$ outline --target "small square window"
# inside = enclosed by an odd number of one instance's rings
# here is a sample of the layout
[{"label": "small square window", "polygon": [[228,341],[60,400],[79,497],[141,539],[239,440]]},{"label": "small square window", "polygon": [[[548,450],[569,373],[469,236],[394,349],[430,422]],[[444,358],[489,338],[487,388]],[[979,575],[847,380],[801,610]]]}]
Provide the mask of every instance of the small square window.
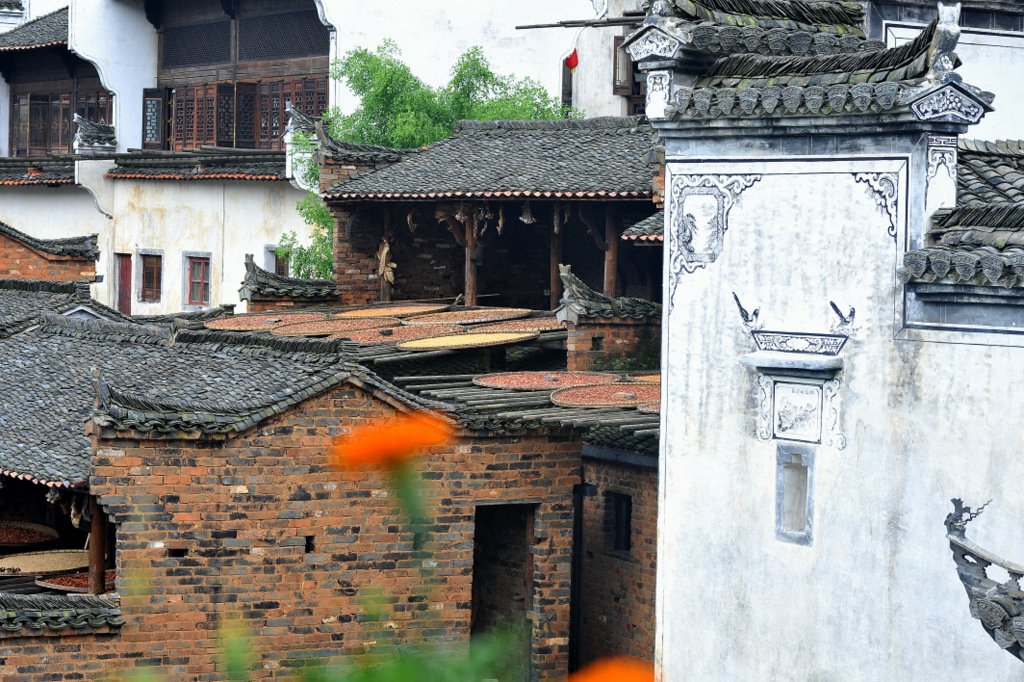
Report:
[{"label": "small square window", "polygon": [[274,270],[275,274],[286,277],[289,276],[290,268],[290,260],[288,255],[280,255],[275,252],[274,257]]},{"label": "small square window", "polygon": [[142,271],[142,283],[140,295],[141,302],[159,302],[161,298],[162,270],[162,257],[158,255],[141,255]]},{"label": "small square window", "polygon": [[634,84],[634,66],[631,57],[623,46],[624,37],[616,36],[613,40],[613,94],[621,96],[629,96],[633,94]]},{"label": "small square window", "polygon": [[210,299],[210,259],[206,257],[189,257],[187,267],[188,280],[187,297],[188,305],[209,305]]},{"label": "small square window", "polygon": [[604,526],[606,551],[622,554],[630,554],[632,546],[632,499],[630,495],[616,492],[605,492]]}]

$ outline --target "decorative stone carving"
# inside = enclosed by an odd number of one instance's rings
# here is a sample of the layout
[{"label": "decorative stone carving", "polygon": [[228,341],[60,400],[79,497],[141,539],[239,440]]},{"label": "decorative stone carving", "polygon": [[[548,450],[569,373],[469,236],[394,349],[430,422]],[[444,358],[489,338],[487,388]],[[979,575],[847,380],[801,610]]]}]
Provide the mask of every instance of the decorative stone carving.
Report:
[{"label": "decorative stone carving", "polygon": [[911,103],[910,108],[919,120],[936,120],[941,119],[972,124],[978,123],[986,112],[985,107],[953,85],[948,84]]},{"label": "decorative stone carving", "polygon": [[867,190],[875,201],[878,207],[888,219],[888,233],[895,242],[897,238],[898,210],[898,177],[896,173],[886,172],[882,173],[854,173],[855,182],[867,184]]},{"label": "decorative stone carving", "polygon": [[795,353],[807,353],[817,355],[838,355],[849,338],[844,335],[818,334],[758,330],[751,333],[759,350],[765,351]]},{"label": "decorative stone carving", "polygon": [[846,449],[847,441],[845,436],[839,429],[839,419],[838,396],[841,383],[837,378],[822,385],[824,418],[822,441],[824,445],[840,450]]},{"label": "decorative stone carving", "polygon": [[670,205],[669,209],[672,287],[672,295],[683,272],[691,273],[715,261],[721,253],[725,233],[728,228],[728,215],[743,192],[761,179],[761,175],[672,175]]},{"label": "decorative stone carving", "polygon": [[825,380],[803,379],[761,374],[758,378],[758,417],[757,436],[761,441],[784,440],[821,444],[841,450],[847,446],[846,437],[838,430],[839,414],[838,398],[840,385],[840,379]]},{"label": "decorative stone carving", "polygon": [[928,170],[927,177],[929,181],[936,177],[940,168],[944,168],[950,179],[957,182],[957,157],[958,139],[954,136],[946,136],[930,135],[929,140]]},{"label": "decorative stone carving", "polygon": [[671,72],[667,71],[652,71],[647,74],[647,85],[646,108],[647,114],[651,119],[667,118],[670,99]]},{"label": "decorative stone carving", "polygon": [[667,59],[675,59],[684,45],[679,40],[658,29],[653,28],[628,46],[628,50],[633,61],[639,61],[651,57],[657,57]]},{"label": "decorative stone carving", "polygon": [[766,375],[759,375],[758,380],[759,394],[758,407],[759,405],[757,436],[761,441],[770,441],[772,437],[772,400],[774,385],[772,378]]}]

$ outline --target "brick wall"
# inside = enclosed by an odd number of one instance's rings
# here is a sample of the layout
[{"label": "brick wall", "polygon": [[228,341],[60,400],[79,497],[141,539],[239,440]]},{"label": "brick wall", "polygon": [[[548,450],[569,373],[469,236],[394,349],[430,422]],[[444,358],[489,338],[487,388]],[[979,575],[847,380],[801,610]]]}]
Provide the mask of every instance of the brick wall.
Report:
[{"label": "brick wall", "polygon": [[[582,563],[583,598],[581,602],[581,664],[606,656],[627,655],[653,662],[654,654],[658,470],[589,459],[584,460],[584,480],[597,486],[597,496],[584,498],[584,540]],[[631,548],[629,552],[614,551],[611,538],[614,510],[609,508],[608,492],[629,495],[631,502]]]},{"label": "brick wall", "polygon": [[378,265],[376,254],[383,232],[380,224],[374,225],[367,217],[347,207],[335,206],[330,209],[335,222],[333,280],[338,284],[340,303],[344,305],[357,305],[379,301],[381,297],[380,279],[377,273]]},{"label": "brick wall", "polygon": [[[429,553],[416,553],[385,479],[377,473],[338,473],[328,470],[327,446],[336,435],[393,409],[359,390],[343,388],[307,402],[248,433],[219,444],[197,440],[156,440],[149,436],[97,439],[92,488],[117,525],[117,584],[126,623],[116,635],[24,638],[0,642],[4,680],[37,679],[32,673],[46,671],[49,680],[114,679],[125,669],[156,664],[168,680],[223,680],[215,635],[220,624],[238,619],[256,636],[256,679],[284,679],[305,661],[365,652],[374,642],[468,640],[471,624],[475,513],[478,504],[535,504],[530,552],[533,563],[532,590],[527,611],[533,623],[531,656],[537,680],[560,680],[567,666],[573,485],[579,481],[580,445],[567,436],[471,437],[422,458],[433,524]],[[383,623],[363,623],[373,589],[387,594]]]},{"label": "brick wall", "polygon": [[567,355],[568,370],[575,371],[610,369],[626,371],[639,370],[655,370],[659,368],[661,334],[660,319],[597,318],[585,318],[576,323],[568,324]]},{"label": "brick wall", "polygon": [[0,234],[0,278],[7,278],[61,282],[88,281],[96,281],[96,263],[93,259],[54,255],[33,250],[22,243]]},{"label": "brick wall", "polygon": [[247,306],[248,312],[253,313],[260,312],[292,310],[313,307],[327,306],[337,304],[337,300],[311,299],[287,298],[268,298],[257,300],[249,300]]}]

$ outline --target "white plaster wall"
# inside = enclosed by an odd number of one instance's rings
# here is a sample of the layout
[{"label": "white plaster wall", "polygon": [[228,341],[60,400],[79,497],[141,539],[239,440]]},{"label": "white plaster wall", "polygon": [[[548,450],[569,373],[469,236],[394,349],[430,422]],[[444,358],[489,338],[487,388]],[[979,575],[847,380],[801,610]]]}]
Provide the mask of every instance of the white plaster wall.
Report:
[{"label": "white plaster wall", "polygon": [[142,147],[142,111],[143,89],[156,86],[158,59],[158,38],[156,30],[147,20],[141,2],[121,0],[77,0],[70,5],[69,45],[71,50],[95,65],[104,86],[114,94],[114,119],[119,151]]},{"label": "white plaster wall", "polygon": [[[110,183],[114,188],[111,252],[134,254],[132,314],[146,315],[170,313],[185,309],[183,281],[185,254],[209,254],[211,261],[211,305],[238,303],[238,291],[245,274],[244,255],[253,253],[260,264],[266,245],[277,245],[284,232],[296,231],[301,241],[308,236],[309,229],[295,211],[295,204],[304,194],[283,182],[185,182],[120,180]],[[140,251],[160,252],[163,257],[162,299],[158,304],[139,302]]]},{"label": "white plaster wall", "polygon": [[[596,11],[590,0],[570,0],[556,4],[546,0],[523,0],[513,3],[502,3],[434,0],[369,3],[350,0],[321,0],[326,18],[337,30],[336,58],[358,47],[376,48],[384,39],[393,39],[401,50],[403,58],[416,75],[432,86],[446,84],[457,57],[474,45],[481,45],[496,72],[538,80],[555,97],[561,92],[562,59],[571,52],[576,30],[559,28],[516,31],[516,25],[551,23],[561,20],[592,18]],[[342,87],[334,104],[348,113],[359,104],[351,93]],[[589,112],[602,110],[604,103],[581,100],[578,104]],[[606,98],[612,98],[609,85]],[[611,81],[610,70],[606,80]]]},{"label": "white plaster wall", "polygon": [[69,5],[69,0],[28,0],[23,2],[27,9],[28,17],[32,19],[51,13]]},{"label": "white plaster wall", "polygon": [[104,276],[104,282],[93,284],[91,291],[94,298],[109,305],[113,302],[112,294],[110,257],[111,249],[111,221],[98,210],[91,194],[80,186],[73,185],[54,188],[29,186],[0,188],[0,221],[33,237],[44,239],[52,239],[97,234],[101,253],[96,272]]},{"label": "white plaster wall", "polygon": [[[1024,92],[1014,75],[1024,73],[1024,34],[964,29],[956,51],[964,63],[957,71],[967,83],[995,93],[994,112],[987,114],[981,123],[971,128],[970,137],[987,140],[1024,138],[1024,129],[1020,121],[1020,113],[1024,107]],[[891,46],[901,44],[916,37],[921,27],[896,24],[886,26],[886,43]]]},{"label": "white plaster wall", "polygon": [[[926,343],[895,340],[895,269],[901,250],[887,232],[887,219],[851,171],[897,170],[906,178],[906,163],[889,159],[792,164],[680,162],[671,173],[764,173],[763,179],[744,192],[731,214],[722,255],[705,269],[681,276],[664,331],[663,443],[659,513],[658,652],[663,680],[897,681],[1021,681],[1024,675],[1020,662],[998,649],[971,615],[945,537],[943,522],[954,496],[971,503],[995,502],[969,529],[970,536],[987,548],[1019,561],[1024,555],[1023,457],[1024,423],[1012,408],[1023,395],[1024,349],[951,343]],[[844,351],[839,425],[849,441],[845,450],[816,445],[813,544],[809,548],[775,539],[776,444],[756,438],[758,395],[755,371],[741,364],[741,357],[754,349],[731,298],[735,290],[749,311],[759,307],[766,329],[825,332],[833,318],[828,301],[856,308],[856,332]],[[672,284],[671,251],[666,257],[666,287]],[[917,195],[911,209],[921,215],[925,197]]]},{"label": "white plaster wall", "polygon": [[9,83],[0,74],[0,157],[4,157],[9,156],[10,134],[10,108],[11,99]]}]

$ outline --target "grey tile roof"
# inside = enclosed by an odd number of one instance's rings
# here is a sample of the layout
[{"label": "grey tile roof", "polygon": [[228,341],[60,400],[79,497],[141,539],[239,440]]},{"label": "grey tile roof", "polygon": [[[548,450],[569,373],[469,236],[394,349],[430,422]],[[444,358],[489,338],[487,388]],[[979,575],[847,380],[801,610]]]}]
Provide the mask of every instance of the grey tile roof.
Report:
[{"label": "grey tile roof", "polygon": [[38,316],[44,314],[72,314],[81,317],[92,317],[113,321],[129,322],[131,320],[118,312],[91,299],[88,282],[64,283],[7,279],[0,279],[0,338],[6,338],[34,324]]},{"label": "grey tile roof", "polygon": [[56,633],[70,629],[77,634],[84,634],[96,629],[119,628],[126,622],[121,613],[119,600],[105,596],[66,594],[51,594],[29,595],[0,593],[0,627],[7,636],[22,634]]},{"label": "grey tile roof", "polygon": [[638,198],[651,196],[654,171],[651,160],[654,144],[652,128],[637,118],[598,118],[589,120],[460,122],[452,137],[438,142],[421,152],[392,165],[335,185],[324,193],[325,197],[338,200],[375,199],[504,198],[541,197],[585,198],[602,197]]},{"label": "grey tile roof", "polygon": [[116,179],[189,181],[218,180],[270,181],[287,181],[285,153],[280,151],[247,150],[204,147],[194,151],[178,152],[135,151],[125,154],[119,154],[114,157],[115,167],[106,173],[106,177]]},{"label": "grey tile roof", "polygon": [[694,21],[709,21],[722,25],[742,27],[755,26],[763,28],[782,28],[818,32],[863,34],[861,28],[864,17],[864,8],[861,3],[848,1],[784,0],[669,0],[670,10],[674,16]]},{"label": "grey tile roof", "polygon": [[251,255],[247,255],[245,263],[246,273],[240,292],[240,300],[259,300],[267,298],[295,298],[319,300],[327,302],[337,301],[339,294],[336,283],[328,280],[312,280],[295,278],[278,275],[257,266]]},{"label": "grey tile roof", "polygon": [[579,318],[628,318],[639,319],[661,316],[661,305],[644,299],[624,297],[612,298],[594,290],[577,277],[571,273],[571,266],[559,265],[560,274],[564,289],[562,302],[565,306],[569,321],[574,322]]},{"label": "grey tile roof", "polygon": [[23,5],[22,0],[0,0],[0,10],[13,11],[21,11],[24,9]]},{"label": "grey tile roof", "polygon": [[659,210],[654,214],[636,223],[625,230],[621,236],[622,240],[661,242],[664,240],[664,227],[665,217],[664,210]]},{"label": "grey tile roof", "polygon": [[68,8],[64,8],[25,23],[18,27],[0,35],[0,52],[31,49],[68,44],[69,26],[68,18],[69,14]]},{"label": "grey tile roof", "polygon": [[903,281],[929,284],[940,283],[1010,289],[1024,287],[1024,203],[971,203],[961,205],[953,209],[942,209],[934,215],[924,248],[906,252],[899,273]]},{"label": "grey tile roof", "polygon": [[37,239],[15,229],[0,221],[0,234],[23,244],[37,251],[58,256],[68,256],[95,259],[99,259],[100,251],[98,245],[98,236],[94,235],[56,239]]},{"label": "grey tile roof", "polygon": [[982,141],[961,139],[959,145],[958,168],[958,203],[983,202],[1024,202],[1024,141],[1016,140]]},{"label": "grey tile roof", "polygon": [[11,158],[0,158],[0,186],[14,186],[37,185],[49,186],[75,184],[74,160],[71,156],[41,159]]}]

